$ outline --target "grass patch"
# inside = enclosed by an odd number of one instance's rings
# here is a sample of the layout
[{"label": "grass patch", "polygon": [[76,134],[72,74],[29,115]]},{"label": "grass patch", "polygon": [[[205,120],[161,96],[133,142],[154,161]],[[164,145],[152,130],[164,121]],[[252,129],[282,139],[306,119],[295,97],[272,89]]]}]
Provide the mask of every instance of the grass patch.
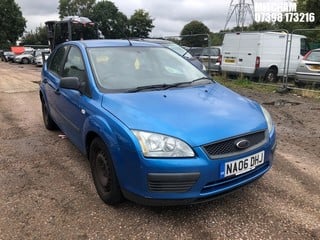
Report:
[{"label": "grass patch", "polygon": [[299,89],[295,88],[291,91],[295,94],[299,95],[303,97],[312,98],[316,99],[320,101],[320,92],[319,90],[303,89]]},{"label": "grass patch", "polygon": [[259,83],[260,82],[254,82],[243,77],[239,77],[235,79],[229,79],[225,76],[221,75],[223,76],[215,76],[214,79],[218,82],[229,88],[236,90],[245,88],[246,89],[250,89],[255,90],[261,92],[272,92],[276,91],[279,86],[275,85]]},{"label": "grass patch", "polygon": [[[281,91],[281,87],[283,86],[279,83],[280,84],[269,84],[258,82],[251,81],[244,77],[239,77],[235,79],[229,79],[225,76],[224,75],[220,76],[214,76],[213,79],[225,86],[236,91],[242,89],[248,89],[253,90],[257,92],[268,93],[277,92]],[[289,87],[291,93],[304,97],[316,99],[320,101],[320,89],[318,88],[306,89],[301,89],[294,87]],[[284,93],[286,92],[285,90]]]}]

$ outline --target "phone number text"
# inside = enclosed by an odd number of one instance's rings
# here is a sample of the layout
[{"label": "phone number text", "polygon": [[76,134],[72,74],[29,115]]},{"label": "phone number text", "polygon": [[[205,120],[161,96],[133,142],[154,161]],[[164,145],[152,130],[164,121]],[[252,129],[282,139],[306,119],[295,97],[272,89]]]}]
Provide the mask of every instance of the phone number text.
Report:
[{"label": "phone number text", "polygon": [[256,13],[255,16],[255,21],[258,22],[301,22],[299,23],[308,22],[315,22],[315,13],[302,13],[294,12],[291,12],[287,13]]}]

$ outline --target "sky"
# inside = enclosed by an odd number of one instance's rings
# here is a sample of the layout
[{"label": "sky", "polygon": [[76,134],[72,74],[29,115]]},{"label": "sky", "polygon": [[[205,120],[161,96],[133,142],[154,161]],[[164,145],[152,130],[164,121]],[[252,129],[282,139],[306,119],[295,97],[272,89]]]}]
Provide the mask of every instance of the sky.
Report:
[{"label": "sky", "polygon": [[[222,0],[129,0],[111,0],[119,10],[129,18],[137,9],[143,9],[149,13],[152,19],[154,19],[153,23],[155,27],[150,35],[153,37],[157,37],[178,36],[185,25],[193,20],[197,20],[202,22],[209,28],[211,32],[217,32],[223,29],[225,25],[230,3],[237,3],[240,1]],[[59,0],[14,0],[20,7],[23,15],[27,21],[27,31],[33,30],[37,27],[44,26],[44,22],[50,20],[58,20],[58,4]],[[255,0],[255,2],[263,2],[267,3],[272,2],[280,2],[276,0]],[[228,27],[233,28],[232,21],[231,21]],[[251,3],[251,1],[246,0],[247,3]],[[279,0],[281,1],[289,1],[287,0]]]}]

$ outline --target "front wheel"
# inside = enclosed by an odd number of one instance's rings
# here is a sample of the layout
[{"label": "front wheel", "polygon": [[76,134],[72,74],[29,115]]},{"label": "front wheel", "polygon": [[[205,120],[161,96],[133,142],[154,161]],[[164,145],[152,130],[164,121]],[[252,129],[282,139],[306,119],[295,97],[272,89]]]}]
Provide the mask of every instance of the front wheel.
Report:
[{"label": "front wheel", "polygon": [[22,58],[21,63],[24,64],[29,64],[30,62],[28,58]]},{"label": "front wheel", "polygon": [[106,203],[110,205],[115,205],[123,201],[123,197],[121,191],[116,174],[111,157],[107,150],[106,146],[100,138],[95,138],[92,142],[90,146],[89,158],[91,166],[92,175],[97,192],[101,199]]},{"label": "front wheel", "polygon": [[264,80],[266,82],[273,83],[278,81],[277,73],[276,70],[272,69],[268,69],[265,75]]}]

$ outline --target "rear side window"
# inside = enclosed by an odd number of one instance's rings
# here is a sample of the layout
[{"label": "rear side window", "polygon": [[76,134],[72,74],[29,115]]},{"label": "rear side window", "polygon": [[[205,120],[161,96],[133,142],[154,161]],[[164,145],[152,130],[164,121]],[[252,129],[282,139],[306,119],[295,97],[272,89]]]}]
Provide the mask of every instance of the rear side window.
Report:
[{"label": "rear side window", "polygon": [[52,72],[58,75],[60,75],[60,74],[62,70],[63,65],[62,65],[65,54],[67,50],[67,46],[65,46],[60,48],[59,48],[54,54],[48,64],[48,69]]}]

